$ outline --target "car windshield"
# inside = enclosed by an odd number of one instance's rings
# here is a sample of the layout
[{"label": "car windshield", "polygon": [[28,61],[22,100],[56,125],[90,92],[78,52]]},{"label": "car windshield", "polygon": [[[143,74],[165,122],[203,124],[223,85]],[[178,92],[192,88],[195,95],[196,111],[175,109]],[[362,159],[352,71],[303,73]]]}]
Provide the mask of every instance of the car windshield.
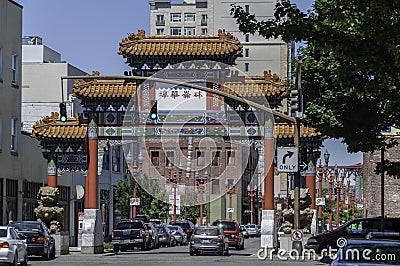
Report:
[{"label": "car windshield", "polygon": [[174,230],[178,231],[179,229],[179,227],[177,226],[170,226],[168,227],[172,230]]},{"label": "car windshield", "polygon": [[197,228],[196,230],[195,228],[194,234],[197,235],[203,235],[214,236],[218,236],[220,233],[219,229],[215,228]]},{"label": "car windshield", "polygon": [[400,264],[400,250],[399,245],[371,245],[365,244],[367,245],[349,245],[339,251],[338,257],[339,261],[349,261],[368,262],[373,261],[378,264]]},{"label": "car windshield", "polygon": [[40,224],[30,223],[13,223],[12,226],[18,231],[28,232],[29,231],[35,231],[37,232],[42,231]]},{"label": "car windshield", "polygon": [[0,237],[6,237],[7,235],[7,229],[0,229]]},{"label": "car windshield", "polygon": [[256,227],[256,225],[252,224],[248,225],[245,226],[248,228],[255,229]]},{"label": "car windshield", "polygon": [[219,222],[212,224],[220,227],[224,230],[228,230],[232,231],[236,230],[235,225],[234,223],[230,222]]},{"label": "car windshield", "polygon": [[175,225],[178,225],[183,229],[191,228],[190,227],[188,223],[178,223],[180,224],[175,223]]}]

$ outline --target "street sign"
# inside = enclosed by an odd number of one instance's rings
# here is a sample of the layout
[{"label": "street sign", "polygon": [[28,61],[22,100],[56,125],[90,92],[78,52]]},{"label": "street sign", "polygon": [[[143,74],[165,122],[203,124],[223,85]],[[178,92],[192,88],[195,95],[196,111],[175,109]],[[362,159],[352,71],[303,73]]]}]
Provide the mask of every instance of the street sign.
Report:
[{"label": "street sign", "polygon": [[305,162],[301,162],[300,165],[300,166],[302,170],[306,170],[308,166]]},{"label": "street sign", "polygon": [[140,198],[130,198],[130,206],[140,206]]},{"label": "street sign", "polygon": [[277,164],[278,172],[291,173],[293,173],[298,171],[298,147],[278,147],[277,152]]},{"label": "street sign", "polygon": [[303,234],[302,230],[296,229],[297,230],[293,230],[291,236],[292,241],[302,241],[303,239]]},{"label": "street sign", "polygon": [[234,208],[227,208],[227,212],[229,213],[233,213],[234,212]]},{"label": "street sign", "polygon": [[325,206],[325,198],[316,198],[316,206]]},{"label": "street sign", "polygon": [[[174,195],[169,195],[169,205],[170,203],[169,210],[169,214],[173,215],[174,213]],[[180,195],[176,195],[176,215],[180,215]]]}]

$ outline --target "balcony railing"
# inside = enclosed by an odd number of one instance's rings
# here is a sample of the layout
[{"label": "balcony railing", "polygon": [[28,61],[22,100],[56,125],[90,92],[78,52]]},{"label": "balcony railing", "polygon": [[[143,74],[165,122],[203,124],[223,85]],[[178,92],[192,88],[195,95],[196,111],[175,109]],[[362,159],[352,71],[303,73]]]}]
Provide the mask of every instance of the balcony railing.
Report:
[{"label": "balcony railing", "polygon": [[165,20],[161,20],[163,21],[156,21],[156,26],[165,26]]}]

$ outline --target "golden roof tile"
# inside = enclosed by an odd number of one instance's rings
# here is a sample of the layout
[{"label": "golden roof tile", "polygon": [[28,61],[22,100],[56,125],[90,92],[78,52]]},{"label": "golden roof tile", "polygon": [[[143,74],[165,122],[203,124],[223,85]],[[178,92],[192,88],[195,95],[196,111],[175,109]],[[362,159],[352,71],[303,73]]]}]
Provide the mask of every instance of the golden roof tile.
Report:
[{"label": "golden roof tile", "polygon": [[264,76],[254,76],[246,77],[244,82],[226,82],[224,85],[224,91],[238,96],[245,97],[272,96],[276,95],[287,96],[287,87],[284,80],[280,79],[276,74],[273,74],[269,71],[264,71]]},{"label": "golden roof tile", "polygon": [[129,98],[133,97],[136,91],[137,86],[136,82],[131,80],[125,79],[112,79],[105,77],[100,77],[98,72],[93,72],[92,76],[99,76],[99,79],[88,79],[78,80],[74,83],[73,88],[73,96],[78,96],[92,98]]},{"label": "golden roof tile", "polygon": [[87,132],[87,124],[83,124],[78,114],[73,118],[68,118],[66,122],[59,121],[59,114],[56,112],[52,112],[51,116],[47,116],[41,120],[37,121],[33,127],[31,138],[40,138],[63,139],[85,139]]},{"label": "golden roof tile", "polygon": [[[285,123],[276,123],[275,126],[275,138],[279,139],[288,138],[293,138],[294,136],[294,125],[290,125]],[[319,131],[318,133],[315,128],[312,128],[301,124],[300,129],[300,138],[305,138],[322,137],[322,135]]]},{"label": "golden roof tile", "polygon": [[243,47],[238,38],[232,35],[231,33],[219,30],[217,36],[198,35],[192,36],[146,36],[144,30],[139,30],[137,34],[132,33],[130,34],[120,42],[120,46],[118,54],[123,55],[146,56],[178,56],[182,55],[189,56],[202,56],[206,55],[210,56],[231,54],[237,56],[242,56]]}]

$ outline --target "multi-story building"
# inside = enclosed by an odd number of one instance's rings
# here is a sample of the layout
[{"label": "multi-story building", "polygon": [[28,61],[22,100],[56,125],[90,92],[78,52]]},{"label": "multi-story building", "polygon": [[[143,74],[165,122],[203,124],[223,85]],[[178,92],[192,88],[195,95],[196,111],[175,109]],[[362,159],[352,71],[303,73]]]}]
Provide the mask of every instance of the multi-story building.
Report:
[{"label": "multi-story building", "polygon": [[1,202],[0,207],[1,217],[0,224],[5,224],[11,219],[16,219],[22,216],[17,211],[17,206],[22,204],[22,192],[21,163],[21,155],[20,151],[21,143],[20,138],[21,108],[20,104],[21,98],[21,57],[22,53],[21,48],[22,20],[22,6],[15,2],[10,0],[0,0],[0,170],[0,190]]},{"label": "multi-story building", "polygon": [[156,0],[149,2],[150,6],[150,35],[206,35],[213,34],[214,30],[213,9],[213,2],[208,0],[185,0],[180,4],[172,4],[170,0]]},{"label": "multi-story building", "polygon": [[35,36],[24,36],[22,42],[22,117],[23,131],[31,133],[34,123],[52,112],[59,111],[59,105],[61,101],[66,102],[68,116],[71,117],[76,113],[81,112],[80,105],[70,96],[72,92],[72,87],[74,80],[64,79],[61,87],[61,76],[83,76],[87,73],[79,69],[66,62],[61,60],[61,54],[42,44],[42,38]]},{"label": "multi-story building", "polygon": [[[230,13],[233,4],[238,1],[226,0],[185,0],[179,4],[171,3],[171,0],[154,0],[149,2],[150,6],[150,35],[216,35],[220,29],[229,32],[238,37],[239,41],[243,44],[243,57],[236,59],[237,68],[247,75],[252,76],[262,76],[265,70],[268,70],[283,78],[290,77],[290,65],[294,50],[294,43],[285,43],[281,38],[273,39],[267,39],[258,35],[242,34],[239,30],[237,23]],[[257,0],[242,0],[240,3],[244,10],[256,15],[257,20],[265,20],[273,18],[274,8],[277,1]]]}]

